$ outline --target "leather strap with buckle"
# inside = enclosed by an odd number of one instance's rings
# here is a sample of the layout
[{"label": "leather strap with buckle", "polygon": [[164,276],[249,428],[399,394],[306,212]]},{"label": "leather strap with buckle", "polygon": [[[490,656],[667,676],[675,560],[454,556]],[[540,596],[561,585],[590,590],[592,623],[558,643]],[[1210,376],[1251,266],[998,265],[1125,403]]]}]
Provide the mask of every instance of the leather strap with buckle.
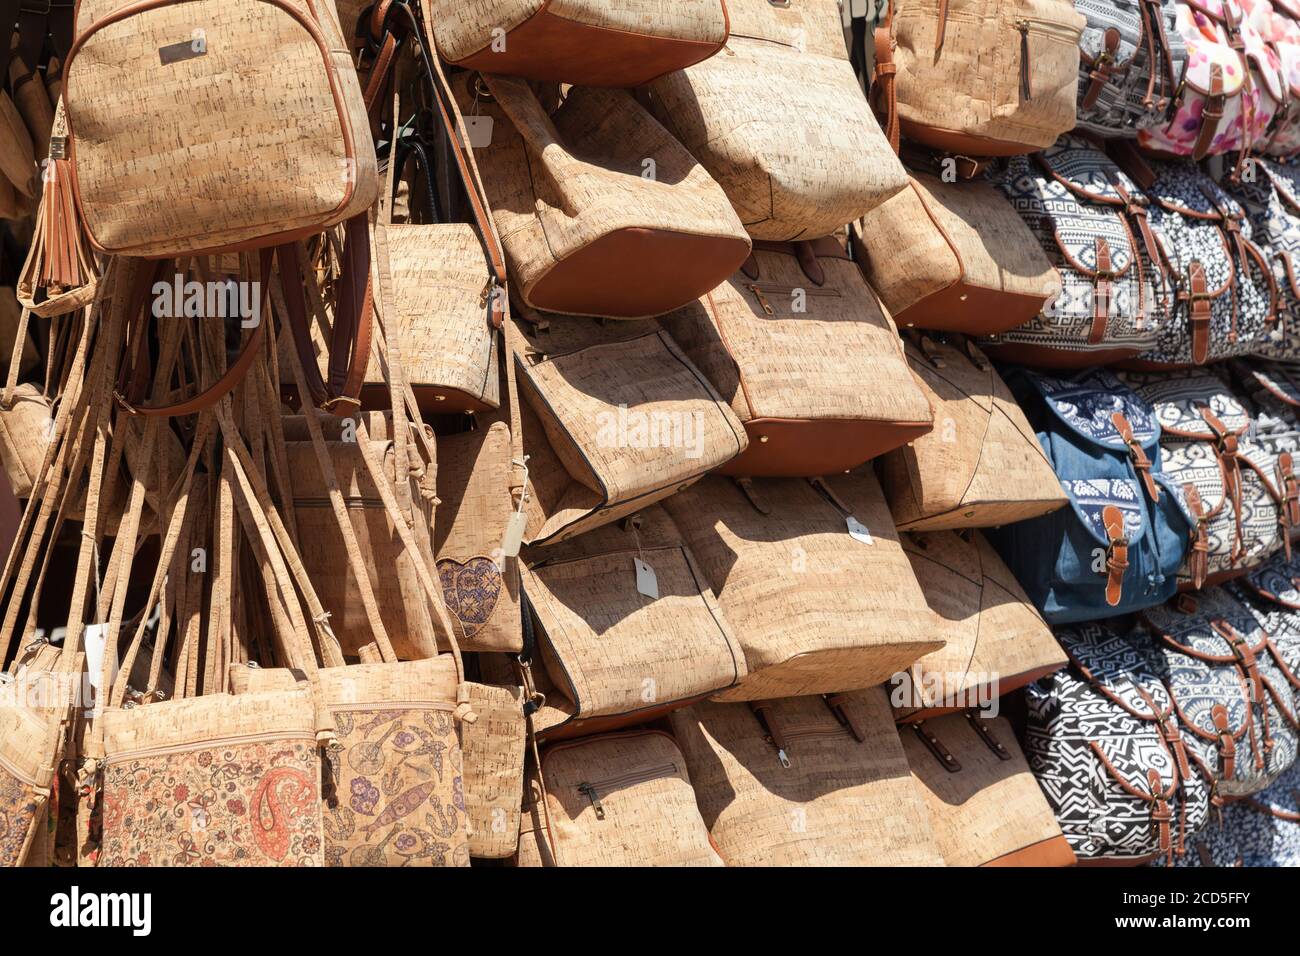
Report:
[{"label": "leather strap with buckle", "polygon": [[1112,269],[1112,260],[1108,242],[1102,237],[1098,235],[1095,239],[1096,269],[1094,274],[1093,313],[1093,320],[1088,339],[1090,345],[1099,345],[1104,341],[1108,323],[1114,273]]},{"label": "leather strap with buckle", "polygon": [[1105,572],[1107,576],[1105,595],[1108,605],[1114,607],[1119,605],[1122,597],[1123,576],[1129,566],[1128,559],[1129,540],[1124,534],[1123,514],[1120,509],[1113,505],[1107,505],[1103,510],[1103,521],[1108,540],[1105,556]]},{"label": "leather strap with buckle", "polygon": [[1111,418],[1112,423],[1129,449],[1130,458],[1149,497],[1153,502],[1159,501],[1160,492],[1152,473],[1152,463],[1141,444],[1136,438],[1131,425],[1125,416],[1119,412],[1113,412]]},{"label": "leather strap with buckle", "polygon": [[1194,364],[1204,364],[1208,361],[1209,351],[1210,327],[1212,312],[1211,301],[1213,297],[1209,294],[1207,280],[1204,268],[1199,261],[1194,260],[1188,264],[1186,288],[1179,293],[1179,298],[1188,302],[1192,357]]},{"label": "leather strap with buckle", "polygon": [[1194,587],[1199,590],[1208,576],[1208,557],[1209,553],[1208,530],[1208,518],[1203,501],[1195,485],[1189,482],[1182,485],[1185,501],[1189,510],[1195,516],[1196,524],[1192,534],[1192,544],[1188,559],[1189,569]]},{"label": "leather strap with buckle", "polygon": [[1224,115],[1225,97],[1223,87],[1222,65],[1215,63],[1211,65],[1210,92],[1206,97],[1201,117],[1201,125],[1192,152],[1192,160],[1199,161],[1207,155],[1217,134],[1220,122]]}]

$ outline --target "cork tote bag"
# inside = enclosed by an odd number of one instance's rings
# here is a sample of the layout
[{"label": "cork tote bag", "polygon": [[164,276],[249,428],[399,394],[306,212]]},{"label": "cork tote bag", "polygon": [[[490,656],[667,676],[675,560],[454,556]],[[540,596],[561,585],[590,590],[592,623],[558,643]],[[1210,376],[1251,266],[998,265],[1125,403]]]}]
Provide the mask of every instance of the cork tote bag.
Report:
[{"label": "cork tote bag", "polygon": [[[466,804],[462,748],[456,720],[457,674],[450,654],[430,659],[396,663],[372,663],[320,669],[320,690],[336,724],[339,746],[326,759],[322,814],[326,866],[469,866],[469,826]],[[231,665],[230,686],[239,695],[291,690],[303,675],[290,669]]]},{"label": "cork tote bag", "polygon": [[710,477],[663,502],[709,581],[745,655],[747,675],[736,688],[714,695],[715,700],[742,700],[854,690],[877,685],[943,644],[940,638],[926,631],[932,620],[874,477],[866,470],[832,479],[739,479]]},{"label": "cork tote bag", "polygon": [[827,698],[815,695],[745,704],[702,703],[671,715],[672,728],[684,754],[705,823],[720,854],[729,866],[943,866],[933,840],[927,812],[913,781],[882,690],[874,689]]},{"label": "cork tote bag", "polygon": [[507,859],[515,854],[519,840],[524,792],[525,754],[528,733],[523,688],[472,683],[470,701],[477,720],[461,724],[461,746],[464,764],[464,800],[471,830],[468,843],[470,857],[477,859]]},{"label": "cork tote bag", "polygon": [[713,847],[696,802],[685,760],[669,733],[648,730],[598,736],[549,746],[541,755],[541,775],[545,785],[544,795],[533,780],[516,862],[520,866],[667,866],[720,867],[725,865]]},{"label": "cork tote bag", "polygon": [[[552,739],[607,730],[652,719],[668,711],[735,686],[745,675],[745,655],[727,624],[704,574],[663,509],[654,505],[620,525],[607,526],[527,556],[522,578],[535,623],[536,651],[555,690],[535,718],[538,730]],[[644,589],[639,564],[654,577],[654,587]]]},{"label": "cork tote bag", "polygon": [[969,340],[943,343],[922,335],[906,342],[907,359],[934,408],[935,429],[881,458],[878,471],[895,521],[900,530],[929,530],[998,526],[1044,515],[1064,506],[1068,500],[1032,428],[990,361]]},{"label": "cork tote bag", "polygon": [[487,95],[478,97],[478,111],[493,120],[492,144],[477,155],[489,201],[514,282],[524,302],[537,309],[566,314],[619,318],[656,317],[706,293],[732,273],[749,254],[750,240],[721,188],[695,159],[627,91],[589,87],[570,89],[557,109],[548,113],[525,81],[507,77],[482,77]]},{"label": "cork tote bag", "polygon": [[748,443],[743,424],[666,332],[654,322],[603,324],[566,318],[541,327],[516,322],[518,337],[510,339],[518,378],[523,446],[529,457],[526,541],[537,546],[564,539],[626,516],[681,489],[745,451]]},{"label": "cork tote bag", "polygon": [[637,86],[715,55],[722,48],[728,37],[728,4],[719,0],[477,0],[425,0],[438,50],[450,63],[470,69],[587,86]]},{"label": "cork tote bag", "polygon": [[366,211],[377,196],[378,178],[374,149],[360,87],[332,4],[292,0],[156,0],[124,6],[115,0],[82,0],[77,11],[77,37],[65,63],[63,93],[71,134],[69,144],[78,212],[92,244],[101,251],[151,258],[244,245],[270,246],[303,237]]},{"label": "cork tote bag", "polygon": [[[343,497],[377,597],[383,624],[400,659],[428,658],[437,655],[437,645],[427,607],[414,580],[413,560],[392,526],[391,519],[364,463],[356,441],[335,440],[327,443]],[[354,572],[344,556],[344,541],[331,508],[327,488],[310,441],[287,440],[283,449],[293,490],[293,507],[301,541],[312,543],[302,549],[302,561],[322,603],[331,614],[331,625],[347,656],[355,656],[373,637]],[[429,548],[436,469],[426,465],[421,476],[410,476],[417,517],[413,533]],[[391,482],[395,460],[392,442],[384,442],[381,450]],[[301,426],[289,422],[285,431],[292,436]],[[403,466],[399,472],[405,479],[409,469]]]},{"label": "cork tote bag", "polygon": [[722,54],[650,84],[653,110],[722,186],[753,238],[786,241],[828,236],[905,187],[906,175],[865,102],[849,60],[835,0],[728,0],[732,34]]},{"label": "cork tote bag", "polygon": [[980,335],[1007,331],[1033,319],[1045,305],[1061,294],[1060,280],[1033,235],[1007,199],[992,186],[982,181],[950,182],[923,172],[912,172],[908,187],[859,219],[852,230],[855,253],[869,282],[900,326]]},{"label": "cork tote bag", "polygon": [[829,237],[814,243],[760,243],[738,273],[696,303],[660,320],[686,354],[699,367],[745,425],[749,440],[748,449],[720,470],[732,475],[801,477],[840,473],[930,431],[931,409],[904,362],[894,326],[842,246]]},{"label": "cork tote bag", "polygon": [[1086,22],[1069,0],[1015,0],[1007,5],[993,0],[911,0],[890,6],[890,15],[876,33],[878,106],[887,116],[886,129],[934,149],[974,156],[1018,155],[1047,147],[1075,126],[1080,37]]},{"label": "cork tote bag", "polygon": [[942,638],[945,646],[924,656],[890,680],[891,700],[897,720],[916,720],[967,707],[983,706],[1065,666],[1068,660],[1048,627],[991,545],[977,532],[921,532],[902,535],[903,546],[932,615],[932,621],[926,632]]},{"label": "cork tote bag", "polygon": [[1074,865],[1075,856],[1027,763],[1009,721],[999,716],[989,719],[974,710],[898,727],[910,768],[929,813],[933,838],[947,866],[1049,867]]}]

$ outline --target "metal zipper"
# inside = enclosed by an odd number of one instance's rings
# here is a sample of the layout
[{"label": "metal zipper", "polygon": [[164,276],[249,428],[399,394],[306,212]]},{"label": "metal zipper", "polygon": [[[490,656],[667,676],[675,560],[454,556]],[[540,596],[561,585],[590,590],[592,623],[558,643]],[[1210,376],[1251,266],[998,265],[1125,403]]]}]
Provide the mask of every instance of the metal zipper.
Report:
[{"label": "metal zipper", "polygon": [[627,773],[593,783],[585,782],[579,784],[576,789],[589,799],[596,815],[597,820],[604,820],[606,815],[601,798],[602,790],[608,795],[609,791],[663,777],[676,773],[677,769],[676,764],[670,763],[656,767]]},{"label": "metal zipper", "polygon": [[105,761],[106,764],[120,762],[129,758],[136,759],[190,752],[233,744],[256,743],[300,738],[309,741],[313,736],[312,731],[305,728],[300,731],[278,731],[222,737],[217,739],[197,741],[189,743],[124,751]]}]

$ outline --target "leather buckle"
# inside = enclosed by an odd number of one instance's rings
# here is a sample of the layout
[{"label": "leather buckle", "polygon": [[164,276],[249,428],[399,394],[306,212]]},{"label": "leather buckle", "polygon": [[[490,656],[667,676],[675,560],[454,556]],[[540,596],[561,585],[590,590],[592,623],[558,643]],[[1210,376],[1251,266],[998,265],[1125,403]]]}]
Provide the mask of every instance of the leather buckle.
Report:
[{"label": "leather buckle", "polygon": [[[1127,550],[1130,543],[1127,536],[1121,536],[1111,541],[1108,545],[1106,551],[1106,558],[1108,565],[1113,565],[1118,568],[1127,568]],[[1122,565],[1116,562],[1116,551],[1121,548],[1125,550],[1124,560]]]}]

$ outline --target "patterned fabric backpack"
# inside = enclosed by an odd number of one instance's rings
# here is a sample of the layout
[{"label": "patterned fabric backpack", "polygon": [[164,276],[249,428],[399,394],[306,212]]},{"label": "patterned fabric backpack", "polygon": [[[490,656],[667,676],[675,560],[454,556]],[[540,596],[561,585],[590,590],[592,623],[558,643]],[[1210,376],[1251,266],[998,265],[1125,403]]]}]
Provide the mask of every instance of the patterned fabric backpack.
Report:
[{"label": "patterned fabric backpack", "polygon": [[1226,586],[1236,599],[1253,614],[1261,627],[1269,635],[1270,653],[1289,683],[1300,708],[1300,556],[1289,557],[1279,554],[1241,579]]},{"label": "patterned fabric backpack", "polygon": [[1285,102],[1277,109],[1265,142],[1255,144],[1255,150],[1271,156],[1284,157],[1294,155],[1300,148],[1300,4],[1293,0],[1241,0],[1242,9],[1248,23],[1263,39],[1278,57],[1278,65],[1286,93]]},{"label": "patterned fabric backpack", "polygon": [[1044,152],[1028,157],[1011,157],[1003,173],[993,178],[1027,224],[1061,278],[1062,292],[1035,319],[1016,329],[980,340],[983,348],[998,359],[1052,367],[1080,367],[1128,359],[1155,346],[1159,314],[1156,308],[1164,285],[1152,266],[1160,263],[1157,241],[1148,224],[1148,206],[1137,185],[1103,152],[1081,137],[1066,135]]},{"label": "patterned fabric backpack", "polygon": [[1177,5],[1173,0],[1075,0],[1075,9],[1085,17],[1086,25],[1080,39],[1080,83],[1077,127],[1106,136],[1136,136],[1138,130],[1165,123],[1186,65],[1186,44],[1176,27]]},{"label": "patterned fabric backpack", "polygon": [[1210,790],[1203,775],[1192,764],[1168,693],[1159,677],[1160,664],[1145,634],[1129,639],[1098,623],[1057,630],[1056,634],[1074,665],[1026,688],[1027,718],[1024,747],[1030,765],[1081,864],[1091,860],[1141,861],[1158,857],[1176,859],[1208,819]]},{"label": "patterned fabric backpack", "polygon": [[1276,290],[1271,271],[1260,249],[1251,240],[1253,230],[1241,206],[1192,162],[1151,163],[1154,178],[1146,191],[1152,200],[1150,218],[1165,258],[1165,266],[1177,289],[1169,319],[1160,325],[1156,344],[1133,363],[1135,367],[1159,369],[1205,363],[1252,352],[1270,334],[1276,318]]},{"label": "patterned fabric backpack", "polygon": [[1072,381],[1013,369],[1006,379],[1041,442],[1071,505],[1046,516],[989,530],[987,536],[1048,621],[1058,623],[1097,619],[1127,613],[1165,601],[1176,591],[1176,575],[1185,558],[1193,522],[1185,509],[1180,490],[1162,475],[1159,454],[1160,425],[1151,407],[1105,368],[1077,374]]},{"label": "patterned fabric backpack", "polygon": [[1240,181],[1229,186],[1235,199],[1240,202],[1250,221],[1253,236],[1269,260],[1277,293],[1277,313],[1282,320],[1256,343],[1254,353],[1280,359],[1300,359],[1300,219],[1300,170],[1272,161],[1255,158],[1250,168],[1254,175],[1241,177]]},{"label": "patterned fabric backpack", "polygon": [[1143,612],[1164,659],[1164,680],[1174,700],[1190,755],[1214,781],[1216,796],[1240,796],[1262,791],[1296,761],[1297,740],[1295,696],[1285,668],[1274,656],[1274,646],[1252,612],[1223,588],[1212,588]]},{"label": "patterned fabric backpack", "polygon": [[1296,504],[1296,479],[1290,454],[1278,455],[1250,437],[1251,413],[1220,378],[1208,370],[1193,369],[1164,373],[1120,373],[1120,378],[1154,408],[1161,425],[1160,457],[1164,476],[1182,490],[1184,501],[1197,522],[1189,555],[1178,575],[1180,586],[1198,588],[1229,576],[1239,569],[1258,564],[1280,548],[1287,547]]},{"label": "patterned fabric backpack", "polygon": [[1285,774],[1271,787],[1254,797],[1230,804],[1223,810],[1221,823],[1211,823],[1192,844],[1191,850],[1177,861],[1177,865],[1219,867],[1300,867],[1300,763]]},{"label": "patterned fabric backpack", "polygon": [[1187,51],[1187,67],[1183,75],[1180,95],[1169,123],[1138,131],[1138,144],[1154,152],[1196,159],[1250,147],[1265,140],[1267,128],[1285,97],[1279,56],[1250,24],[1243,21],[1243,13],[1236,0],[1178,0],[1177,31],[1184,39]]}]

